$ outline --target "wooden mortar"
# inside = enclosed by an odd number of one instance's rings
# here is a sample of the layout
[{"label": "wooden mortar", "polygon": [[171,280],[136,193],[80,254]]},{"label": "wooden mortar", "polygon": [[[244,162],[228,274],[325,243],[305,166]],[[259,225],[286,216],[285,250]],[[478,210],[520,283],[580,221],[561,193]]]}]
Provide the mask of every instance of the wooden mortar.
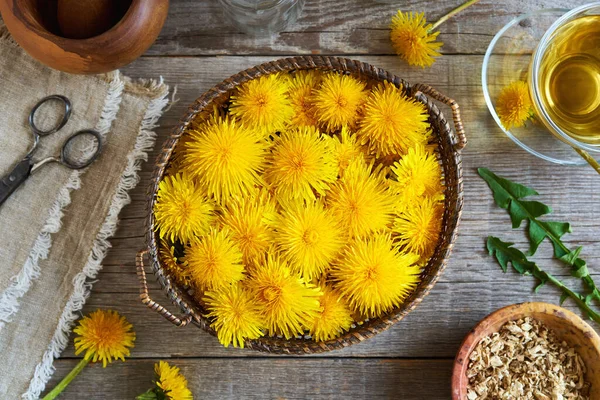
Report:
[{"label": "wooden mortar", "polygon": [[33,57],[52,68],[71,73],[82,74],[94,74],[114,70],[133,61],[144,53],[157,38],[167,17],[169,0],[132,0],[131,5],[119,22],[104,33],[87,39],[71,39],[59,36],[56,30],[48,20],[47,4],[34,0],[0,0],[0,12],[8,29],[15,41]]}]

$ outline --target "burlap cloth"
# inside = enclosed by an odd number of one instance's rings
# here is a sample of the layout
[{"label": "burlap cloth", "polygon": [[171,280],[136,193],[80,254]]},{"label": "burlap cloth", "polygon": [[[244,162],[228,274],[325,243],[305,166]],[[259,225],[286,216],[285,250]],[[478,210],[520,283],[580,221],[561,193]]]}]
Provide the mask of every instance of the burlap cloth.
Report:
[{"label": "burlap cloth", "polygon": [[[116,230],[118,212],[130,201],[127,192],[137,184],[139,165],[153,145],[155,136],[152,131],[167,102],[168,87],[160,81],[133,82],[117,72],[96,77],[69,75],[46,68],[28,56],[13,42],[0,21],[0,173],[1,177],[24,157],[33,141],[27,122],[29,111],[41,98],[53,94],[61,94],[71,99],[73,110],[69,123],[60,131],[43,139],[37,157],[57,153],[67,136],[80,129],[93,128],[105,136],[105,146],[99,158],[85,171],[73,171],[55,163],[44,166],[19,188],[0,209],[0,399],[38,398],[54,369],[53,361],[66,346],[72,325],[85,301],[109,244],[107,240]],[[49,111],[41,116],[41,123],[52,115]]]}]

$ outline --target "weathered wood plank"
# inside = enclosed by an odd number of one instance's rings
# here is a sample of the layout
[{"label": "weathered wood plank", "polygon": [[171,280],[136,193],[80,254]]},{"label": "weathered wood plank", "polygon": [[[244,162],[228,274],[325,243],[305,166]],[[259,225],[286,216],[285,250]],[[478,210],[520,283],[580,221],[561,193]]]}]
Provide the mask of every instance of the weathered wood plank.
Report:
[{"label": "weathered wood plank", "polygon": [[[167,361],[181,368],[196,399],[233,399],[336,399],[395,398],[400,399],[447,400],[450,396],[450,378],[452,366],[452,360],[408,360],[314,359],[176,359]],[[154,377],[153,366],[157,359],[119,361],[104,369],[99,365],[88,366],[68,387],[61,398],[70,399],[132,399],[150,388]],[[56,364],[57,371],[47,387],[53,387],[75,364],[78,360],[58,360]]]},{"label": "weathered wood plank", "polygon": [[[164,56],[168,55],[285,54],[394,54],[389,39],[389,22],[399,7],[404,11],[425,12],[427,19],[432,22],[459,4],[459,0],[445,1],[408,0],[400,2],[391,0],[386,4],[372,1],[307,0],[301,18],[285,32],[270,38],[257,38],[237,32],[223,16],[218,1],[179,0],[171,3],[167,23],[157,41],[147,54]],[[443,52],[447,54],[483,54],[491,39],[502,26],[519,14],[541,8],[572,7],[587,2],[583,0],[560,0],[530,1],[508,0],[503,2],[483,1],[440,26],[440,40],[444,42]]]}]

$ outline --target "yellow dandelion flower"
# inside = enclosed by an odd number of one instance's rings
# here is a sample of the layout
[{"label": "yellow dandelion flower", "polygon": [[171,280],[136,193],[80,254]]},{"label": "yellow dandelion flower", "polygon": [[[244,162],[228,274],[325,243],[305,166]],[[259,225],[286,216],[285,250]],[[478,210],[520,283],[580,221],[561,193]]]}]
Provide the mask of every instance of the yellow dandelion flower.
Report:
[{"label": "yellow dandelion flower", "polygon": [[318,121],[316,111],[312,103],[312,96],[313,92],[318,86],[320,82],[320,74],[316,71],[311,70],[307,71],[299,71],[294,74],[290,82],[289,97],[294,112],[289,124],[297,127],[316,126]]},{"label": "yellow dandelion flower", "polygon": [[156,202],[154,206],[154,214],[156,221],[156,228],[159,232],[161,238],[167,238],[172,242],[179,241],[186,243],[198,236],[205,234],[214,220],[214,204],[206,198],[206,192],[184,173],[166,177],[159,184]]},{"label": "yellow dandelion flower", "polygon": [[406,155],[399,161],[394,164],[391,169],[396,178],[397,182],[393,182],[396,189],[404,199],[405,205],[411,202],[416,198],[422,196],[439,196],[443,191],[443,187],[441,181],[442,171],[435,155],[430,153],[421,144],[409,149]]},{"label": "yellow dandelion flower", "polygon": [[282,129],[294,113],[287,94],[289,87],[289,79],[281,74],[270,74],[249,81],[243,84],[238,90],[236,95],[231,96],[231,102],[230,113],[248,126],[257,127],[265,137]]},{"label": "yellow dandelion flower", "polygon": [[401,56],[408,64],[424,67],[430,67],[435,61],[434,57],[442,55],[438,51],[443,43],[436,41],[439,32],[433,32],[433,25],[427,23],[423,13],[404,13],[399,10],[396,15],[392,18],[390,37],[394,48],[397,54]]},{"label": "yellow dandelion flower", "polygon": [[368,144],[372,151],[379,157],[394,154],[405,154],[408,149],[418,144],[426,145],[429,138],[430,125],[428,121],[429,115],[425,105],[404,95],[401,90],[392,84],[387,83],[379,85],[373,89],[365,105],[363,117],[360,122],[360,128],[358,132],[362,144]]},{"label": "yellow dandelion flower", "polygon": [[348,306],[347,302],[334,290],[328,286],[322,286],[323,295],[319,299],[321,307],[324,310],[316,316],[308,326],[309,332],[314,341],[326,341],[337,337],[343,332],[349,330],[353,322],[352,313]]},{"label": "yellow dandelion flower", "polygon": [[292,199],[302,199],[311,200],[316,198],[314,191],[323,196],[331,183],[337,179],[337,166],[329,143],[331,139],[323,135],[314,128],[306,127],[283,132],[280,137],[276,138],[271,153],[269,165],[265,171],[264,178],[272,187],[277,197]]},{"label": "yellow dandelion flower", "polygon": [[338,221],[332,213],[325,209],[321,201],[313,201],[306,204],[302,202],[297,202],[289,205],[283,209],[276,228],[275,239],[282,250],[282,256],[289,264],[293,271],[299,273],[308,283],[323,274],[330,263],[338,254],[344,245],[344,234]]},{"label": "yellow dandelion flower", "polygon": [[367,165],[364,161],[359,159],[351,163],[345,171],[343,176],[333,185],[326,198],[328,208],[337,216],[345,230],[352,236],[363,236],[379,230],[385,229],[393,220],[394,198],[388,189],[385,177],[382,172],[371,164]]},{"label": "yellow dandelion flower", "polygon": [[395,220],[393,231],[397,236],[397,241],[402,246],[405,251],[421,255],[421,262],[426,262],[432,255],[438,242],[442,226],[444,208],[443,204],[436,199],[428,197],[413,204],[405,209]]},{"label": "yellow dandelion flower", "polygon": [[188,383],[185,377],[180,373],[180,369],[175,366],[170,366],[166,361],[159,361],[154,367],[156,378],[155,383],[160,394],[158,398],[168,400],[192,400],[193,398],[192,392],[188,389]]},{"label": "yellow dandelion flower", "polygon": [[350,132],[347,127],[343,127],[339,134],[333,135],[332,145],[334,157],[338,166],[338,174],[341,176],[353,160],[357,159],[367,159],[367,151],[358,143],[357,136]]},{"label": "yellow dandelion flower", "polygon": [[170,245],[166,240],[162,239],[159,248],[159,258],[161,262],[161,265],[168,276],[180,285],[189,286],[190,282],[190,274],[185,263],[181,262],[174,254],[175,250],[174,246]]},{"label": "yellow dandelion flower", "polygon": [[77,355],[85,351],[84,359],[94,362],[101,361],[104,368],[115,359],[123,360],[130,355],[130,348],[133,348],[136,336],[132,329],[134,328],[125,318],[115,311],[109,310],[97,310],[84,317],[83,317],[73,331],[78,336],[74,339],[75,353]]},{"label": "yellow dandelion flower", "polygon": [[244,261],[247,265],[267,250],[272,242],[273,238],[273,226],[275,222],[277,214],[274,201],[266,191],[256,191],[250,196],[246,198],[241,198],[228,204],[223,210],[223,214],[221,218],[223,225],[230,229],[232,240],[236,242],[243,254]]},{"label": "yellow dandelion flower", "polygon": [[255,339],[263,336],[263,325],[261,316],[257,304],[248,291],[244,290],[238,282],[237,284],[228,285],[216,290],[206,293],[204,299],[207,305],[208,317],[214,319],[211,326],[216,331],[219,342],[227,348],[231,343],[234,347],[239,347],[243,348],[247,339]]},{"label": "yellow dandelion flower", "polygon": [[332,268],[331,275],[336,287],[349,304],[352,309],[370,318],[379,316],[399,305],[415,287],[419,280],[420,268],[414,264],[419,260],[419,256],[415,254],[397,252],[389,235],[378,234],[365,239],[357,239],[347,247],[339,261]]},{"label": "yellow dandelion flower", "polygon": [[185,251],[185,261],[188,266],[192,281],[202,290],[211,290],[244,279],[244,266],[242,262],[242,253],[238,246],[231,238],[230,232],[226,229],[218,231],[212,227],[208,234],[201,239],[192,243]]},{"label": "yellow dandelion flower", "polygon": [[202,125],[198,131],[191,131],[191,141],[187,143],[183,162],[186,171],[205,186],[209,195],[214,197],[219,204],[224,204],[232,198],[247,195],[254,187],[262,182],[259,175],[264,170],[267,143],[256,135],[254,131],[229,118],[223,119],[213,119]]},{"label": "yellow dandelion flower", "polygon": [[359,111],[364,102],[367,95],[366,87],[365,83],[351,76],[334,73],[329,73],[323,76],[321,84],[315,92],[313,99],[313,103],[319,117],[319,121],[325,125],[330,132],[332,132],[344,126],[353,127],[357,119]]},{"label": "yellow dandelion flower", "polygon": [[304,282],[300,276],[292,272],[286,263],[269,254],[265,259],[265,263],[259,266],[250,278],[245,281],[247,286],[258,305],[264,322],[271,335],[279,334],[288,339],[303,334],[303,326],[307,326],[318,314],[321,310],[319,300],[322,293],[319,288]]},{"label": "yellow dandelion flower", "polygon": [[522,81],[516,81],[503,88],[496,103],[496,110],[503,126],[508,130],[524,126],[527,120],[531,119],[534,114],[533,106],[527,84]]}]

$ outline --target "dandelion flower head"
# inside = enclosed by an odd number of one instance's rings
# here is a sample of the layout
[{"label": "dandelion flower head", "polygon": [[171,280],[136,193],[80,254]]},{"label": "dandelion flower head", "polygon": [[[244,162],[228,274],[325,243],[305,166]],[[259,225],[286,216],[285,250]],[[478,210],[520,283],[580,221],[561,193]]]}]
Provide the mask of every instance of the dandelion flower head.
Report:
[{"label": "dandelion flower head", "polygon": [[154,206],[154,214],[156,221],[156,227],[160,232],[160,238],[167,238],[172,242],[179,240],[183,243],[187,243],[195,237],[206,233],[214,219],[214,204],[206,198],[206,192],[185,173],[178,174],[165,177],[159,184],[156,202]]},{"label": "dandelion flower head", "polygon": [[289,89],[289,79],[285,76],[281,74],[269,74],[249,81],[243,84],[238,90],[237,94],[231,96],[231,102],[230,113],[247,126],[257,127],[265,138],[266,137],[284,128],[286,122],[290,119],[293,114],[293,110],[287,94]]},{"label": "dandelion flower head", "polygon": [[500,94],[496,103],[496,110],[503,126],[508,130],[515,128],[524,126],[527,120],[534,116],[533,106],[527,84],[522,81],[515,81],[502,89]]},{"label": "dandelion flower head", "polygon": [[258,306],[248,291],[245,290],[239,282],[231,285],[227,285],[213,291],[206,292],[204,298],[209,312],[207,316],[215,321],[210,325],[217,332],[217,336],[221,344],[227,347],[231,344],[235,347],[239,347],[243,348],[246,340],[256,339],[263,336],[263,325]]},{"label": "dandelion flower head", "polygon": [[363,82],[351,76],[334,73],[329,73],[323,76],[321,84],[314,94],[313,101],[320,122],[331,132],[332,132],[345,126],[350,127],[354,126],[358,117],[360,109],[367,95],[366,86]]},{"label": "dandelion flower head", "polygon": [[270,253],[266,258],[264,264],[259,266],[250,278],[246,279],[246,285],[259,307],[264,322],[271,335],[279,334],[288,339],[303,334],[303,327],[308,325],[318,314],[321,310],[319,299],[322,293],[320,289],[308,283],[304,283],[300,275],[292,272],[286,263]]},{"label": "dandelion flower head", "polygon": [[429,115],[425,106],[421,103],[404,95],[401,90],[397,88],[392,84],[386,82],[372,89],[371,93],[365,105],[364,116],[360,123],[359,133],[362,144],[368,144],[374,153],[379,157],[394,154],[403,155],[411,147],[417,144],[426,145],[429,135],[430,125],[428,121]]},{"label": "dandelion flower head", "polygon": [[247,265],[258,258],[262,254],[267,251],[273,240],[273,226],[277,217],[277,213],[274,200],[266,190],[256,190],[248,197],[240,198],[228,203],[222,212],[221,223],[231,231],[232,240],[238,245],[242,252],[244,261]]},{"label": "dandelion flower head", "polygon": [[327,199],[328,208],[337,216],[345,230],[352,236],[364,236],[385,228],[393,221],[394,198],[388,188],[385,178],[380,170],[372,164],[366,164],[361,158],[350,163],[343,176],[337,181],[328,194]]},{"label": "dandelion flower head", "polygon": [[175,366],[170,366],[166,361],[160,361],[155,364],[154,368],[156,376],[156,386],[164,397],[158,397],[167,400],[192,400],[193,398],[192,392],[188,389],[188,383],[185,377],[180,373],[180,369]]},{"label": "dandelion flower head", "polygon": [[357,159],[362,159],[367,160],[368,156],[367,149],[364,148],[358,143],[357,136],[351,132],[347,127],[343,127],[338,134],[333,135],[332,140],[333,152],[335,160],[338,166],[338,173],[340,177],[349,166],[351,162]]},{"label": "dandelion flower head", "polygon": [[398,242],[405,251],[421,255],[421,261],[425,261],[429,259],[433,253],[437,244],[441,231],[443,215],[443,204],[432,197],[428,197],[419,202],[416,202],[406,208],[395,220],[393,228],[393,232],[397,235]]},{"label": "dandelion flower head", "polygon": [[301,199],[312,200],[316,198],[315,192],[322,195],[337,178],[337,168],[330,144],[331,138],[323,135],[312,126],[283,132],[280,137],[276,138],[272,148],[268,166],[264,174],[265,181],[272,186],[277,197],[285,199]]},{"label": "dandelion flower head", "polygon": [[390,26],[391,30],[390,37],[393,46],[397,54],[401,56],[409,65],[414,65],[424,67],[430,67],[435,61],[435,57],[440,56],[439,49],[444,43],[436,41],[439,32],[432,32],[432,25],[427,23],[423,13],[404,13],[399,10],[393,18]]},{"label": "dandelion flower head", "polygon": [[97,310],[82,318],[79,322],[78,326],[74,328],[74,333],[78,336],[74,339],[75,353],[77,355],[85,351],[84,358],[94,362],[101,361],[104,368],[115,359],[123,360],[130,355],[130,348],[133,348],[136,336],[133,330],[133,326],[122,316],[115,311],[111,310]]},{"label": "dandelion flower head", "polygon": [[298,71],[293,76],[290,83],[289,94],[290,101],[294,112],[290,122],[292,126],[302,127],[311,126],[316,126],[318,122],[316,111],[312,103],[312,98],[313,92],[318,86],[320,82],[320,75],[315,71]]},{"label": "dandelion flower head", "polygon": [[337,337],[343,332],[349,330],[353,322],[352,313],[347,304],[346,300],[341,297],[335,290],[328,286],[322,284],[321,288],[324,294],[319,299],[322,310],[310,323],[308,327],[310,334],[315,341],[326,341]]},{"label": "dandelion flower head", "polygon": [[341,250],[345,241],[343,230],[334,214],[325,209],[321,201],[314,201],[306,203],[300,201],[290,204],[284,208],[278,221],[275,235],[276,241],[282,250],[282,255],[288,262],[292,270],[299,273],[308,282],[321,275]]},{"label": "dandelion flower head", "polygon": [[209,290],[221,287],[244,279],[244,273],[245,269],[242,260],[242,253],[239,247],[232,239],[229,230],[225,229],[219,231],[211,227],[209,233],[200,239],[193,242],[185,250],[185,261],[188,266],[192,281],[202,290]]},{"label": "dandelion flower head", "polygon": [[419,279],[420,269],[414,264],[419,260],[419,256],[415,254],[397,252],[389,235],[378,234],[365,239],[357,239],[347,247],[343,255],[332,268],[331,275],[337,289],[349,303],[352,309],[370,318],[379,316],[401,303],[415,287]]},{"label": "dandelion flower head", "polygon": [[409,149],[406,155],[399,161],[390,168],[398,181],[394,185],[404,198],[406,203],[412,202],[418,197],[423,196],[440,197],[443,192],[443,187],[441,181],[441,167],[436,158],[435,154],[428,152],[421,144]]},{"label": "dandelion flower head", "polygon": [[234,120],[229,118],[217,118],[209,121],[196,131],[191,131],[191,139],[186,145],[186,151],[184,157],[184,167],[192,178],[196,179],[206,188],[209,195],[214,197],[217,203],[222,204],[229,199],[246,195],[257,185],[261,183],[260,174],[263,170],[266,156],[267,142],[257,136],[254,131]]}]

